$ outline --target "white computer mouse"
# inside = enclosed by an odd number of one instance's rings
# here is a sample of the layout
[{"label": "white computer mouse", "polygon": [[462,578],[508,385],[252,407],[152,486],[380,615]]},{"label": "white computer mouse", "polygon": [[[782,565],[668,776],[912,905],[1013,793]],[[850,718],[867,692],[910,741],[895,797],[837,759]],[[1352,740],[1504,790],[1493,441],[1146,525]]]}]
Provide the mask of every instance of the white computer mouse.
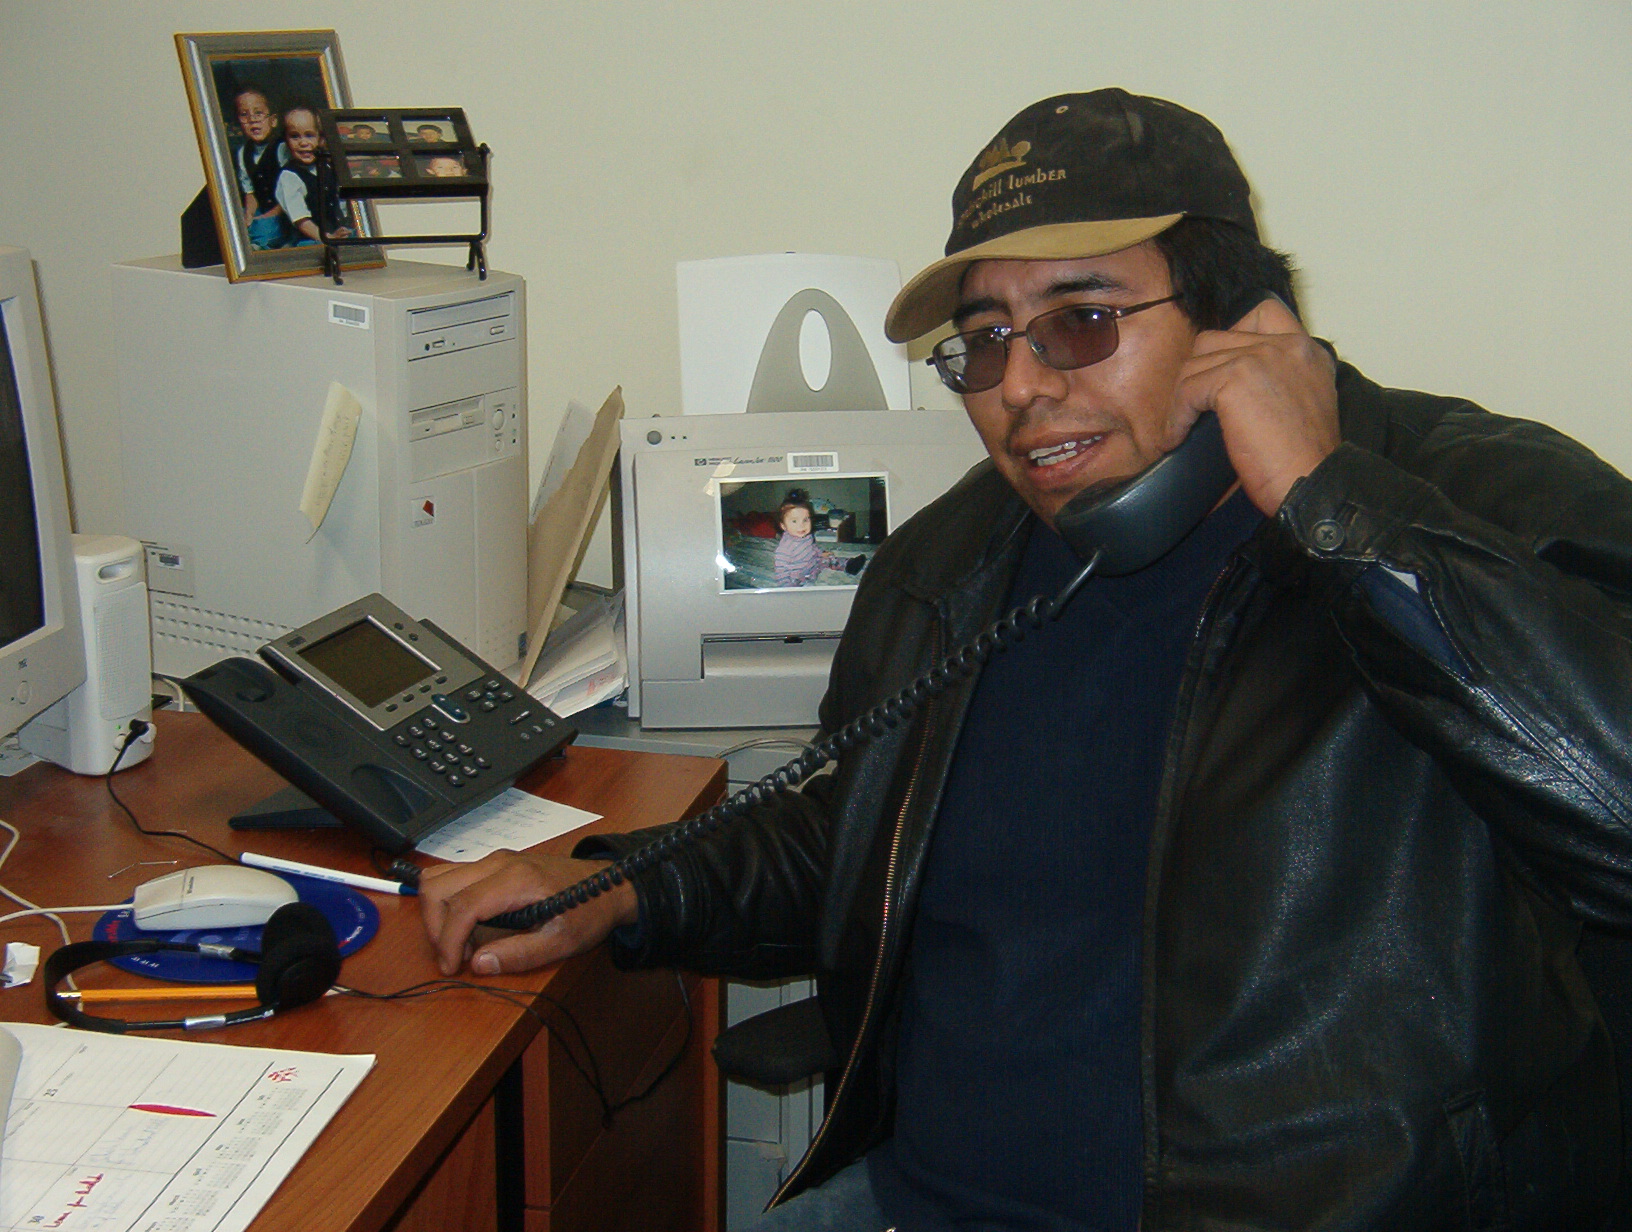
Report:
[{"label": "white computer mouse", "polygon": [[298,893],[289,882],[273,873],[240,865],[222,864],[187,869],[145,882],[134,890],[133,919],[137,929],[149,931],[173,931],[207,929],[226,929],[264,924],[280,906],[298,901]]}]

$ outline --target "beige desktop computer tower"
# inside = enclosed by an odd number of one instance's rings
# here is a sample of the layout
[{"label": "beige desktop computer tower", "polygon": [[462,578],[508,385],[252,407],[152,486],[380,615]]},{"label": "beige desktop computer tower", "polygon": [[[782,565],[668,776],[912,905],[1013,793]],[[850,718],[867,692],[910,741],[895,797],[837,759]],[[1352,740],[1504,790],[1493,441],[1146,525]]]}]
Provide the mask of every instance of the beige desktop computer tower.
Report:
[{"label": "beige desktop computer tower", "polygon": [[[496,667],[518,660],[525,638],[527,477],[524,281],[493,271],[485,279],[458,267],[394,261],[379,270],[347,271],[343,286],[321,276],[230,284],[219,267],[188,271],[172,256],[113,266],[113,299],[127,531],[145,544],[155,672],[181,677],[230,655],[243,655],[327,612],[377,590],[418,619],[428,619]],[[299,507],[334,385],[351,394],[361,408],[350,456],[317,531]]]}]

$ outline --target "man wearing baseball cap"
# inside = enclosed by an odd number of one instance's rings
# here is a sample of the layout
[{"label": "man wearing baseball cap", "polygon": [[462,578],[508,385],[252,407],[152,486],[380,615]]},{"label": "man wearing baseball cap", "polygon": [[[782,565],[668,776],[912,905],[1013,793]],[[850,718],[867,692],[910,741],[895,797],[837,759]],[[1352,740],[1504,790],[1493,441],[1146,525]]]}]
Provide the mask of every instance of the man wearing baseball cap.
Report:
[{"label": "man wearing baseball cap", "polygon": [[[1085,581],[1050,623],[1018,640],[815,779],[536,930],[476,945],[475,922],[550,894],[651,836],[598,836],[567,861],[511,856],[426,873],[421,902],[442,969],[492,973],[550,962],[612,937],[623,966],[677,965],[754,979],[814,973],[836,1057],[823,1127],[757,1229],[1598,1228],[1623,1208],[1621,1114],[1611,1042],[1575,956],[1583,921],[1632,928],[1632,753],[1625,706],[1632,671],[1632,485],[1580,446],[1539,424],[1494,416],[1464,401],[1376,386],[1302,329],[1286,259],[1260,242],[1245,180],[1215,126],[1174,103],[1103,89],[1035,103],[994,136],[956,186],[947,255],[907,283],[886,319],[897,342],[947,327],[930,360],[963,400],[991,458],[889,538],[864,575],[821,711],[824,731],[839,732],[1030,596],[1072,594],[1085,552],[1123,563]],[[1158,464],[1149,482],[1084,544],[1077,498]],[[1182,496],[1197,509],[1153,552],[1127,559],[1120,539],[1146,539]],[[1190,466],[1212,437],[1229,458],[1222,484]]]}]

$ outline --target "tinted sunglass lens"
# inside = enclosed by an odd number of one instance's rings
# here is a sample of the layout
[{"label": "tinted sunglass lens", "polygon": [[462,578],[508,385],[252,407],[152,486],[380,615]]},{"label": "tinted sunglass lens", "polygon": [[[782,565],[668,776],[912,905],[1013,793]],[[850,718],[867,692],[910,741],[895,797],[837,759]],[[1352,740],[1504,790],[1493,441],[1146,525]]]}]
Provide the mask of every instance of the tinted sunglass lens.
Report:
[{"label": "tinted sunglass lens", "polygon": [[1007,362],[1007,347],[1004,339],[990,335],[979,335],[966,339],[962,377],[966,392],[980,392],[994,387],[1002,382]]},{"label": "tinted sunglass lens", "polygon": [[1071,370],[1100,362],[1115,352],[1119,340],[1115,317],[1101,309],[1090,306],[1072,306],[1035,318],[1027,332],[1040,350],[1044,362],[1058,370]]}]

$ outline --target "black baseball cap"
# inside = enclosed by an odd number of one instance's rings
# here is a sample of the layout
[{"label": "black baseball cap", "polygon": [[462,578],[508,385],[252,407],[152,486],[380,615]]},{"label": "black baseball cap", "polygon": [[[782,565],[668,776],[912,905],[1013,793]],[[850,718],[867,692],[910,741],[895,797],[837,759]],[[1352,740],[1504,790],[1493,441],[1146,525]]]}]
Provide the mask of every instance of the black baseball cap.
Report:
[{"label": "black baseball cap", "polygon": [[1220,131],[1205,117],[1170,102],[1110,88],[1043,99],[1020,112],[994,137],[963,176],[953,194],[953,227],[942,259],[919,273],[899,292],[886,317],[885,332],[893,342],[904,342],[932,331],[953,317],[965,268],[983,259],[1075,259],[1101,255],[1144,242],[1186,216],[1219,219],[1258,235],[1246,181]]}]

